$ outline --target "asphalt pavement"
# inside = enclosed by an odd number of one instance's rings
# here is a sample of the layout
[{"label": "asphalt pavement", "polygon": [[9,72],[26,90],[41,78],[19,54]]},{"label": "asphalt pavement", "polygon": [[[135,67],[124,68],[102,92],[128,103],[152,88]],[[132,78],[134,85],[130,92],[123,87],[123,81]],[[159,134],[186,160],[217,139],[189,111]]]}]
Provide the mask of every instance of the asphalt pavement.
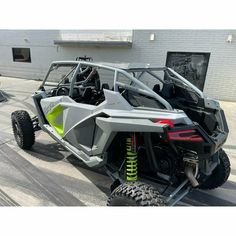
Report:
[{"label": "asphalt pavement", "polygon": [[[7,102],[0,102],[0,206],[105,206],[110,192],[111,179],[101,170],[88,168],[75,157],[58,144],[44,132],[40,131],[36,132],[36,142],[32,149],[28,151],[21,150],[16,144],[12,133],[10,116],[13,111],[21,109],[27,110],[32,115],[34,116],[35,110],[31,96],[41,83],[40,81],[29,80],[4,77],[0,76],[0,89]],[[228,181],[218,189],[206,191],[199,190],[195,190],[185,197],[181,205],[200,206],[236,206],[236,147],[235,143],[236,137],[236,103],[228,102],[221,102],[221,105],[225,111],[230,131],[229,137],[224,147],[231,160],[231,174]]]}]

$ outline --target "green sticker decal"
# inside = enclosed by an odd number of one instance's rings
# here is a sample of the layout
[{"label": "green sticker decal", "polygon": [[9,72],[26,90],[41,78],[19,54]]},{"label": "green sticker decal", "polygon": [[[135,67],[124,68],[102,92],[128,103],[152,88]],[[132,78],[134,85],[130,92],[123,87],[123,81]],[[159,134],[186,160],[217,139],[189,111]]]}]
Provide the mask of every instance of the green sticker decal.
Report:
[{"label": "green sticker decal", "polygon": [[[56,130],[58,134],[62,137],[64,136],[63,117],[63,107],[61,105],[57,105],[53,110],[48,113],[46,117],[51,126]],[[62,116],[62,120],[61,118],[59,122],[58,119],[59,121],[58,117],[60,115]]]}]

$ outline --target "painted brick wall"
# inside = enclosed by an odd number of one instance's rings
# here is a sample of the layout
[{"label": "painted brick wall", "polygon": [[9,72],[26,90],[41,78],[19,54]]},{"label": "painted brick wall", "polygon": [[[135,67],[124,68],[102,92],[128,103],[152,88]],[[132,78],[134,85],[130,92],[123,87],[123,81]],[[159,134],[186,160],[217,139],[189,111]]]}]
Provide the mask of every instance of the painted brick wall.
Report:
[{"label": "painted brick wall", "polygon": [[[133,44],[132,48],[106,48],[90,47],[58,46],[53,44],[53,40],[60,39],[62,34],[67,33],[66,31],[52,30],[40,30],[34,31],[30,30],[24,31],[0,30],[0,74],[8,76],[13,76],[25,78],[42,79],[45,75],[51,61],[56,60],[74,60],[76,57],[85,55],[94,57],[94,61],[125,62],[141,62],[154,64],[160,66],[165,65],[167,52],[170,51],[196,52],[211,52],[206,78],[204,90],[205,94],[216,99],[230,101],[236,101],[236,30],[133,30]],[[11,47],[30,47],[32,63],[13,62]],[[111,30],[104,33],[114,35],[124,35],[131,32],[126,29],[124,32]],[[234,40],[231,44],[226,42],[226,38],[230,34],[234,35]],[[85,31],[77,31],[74,32],[84,34],[88,33],[93,34],[93,30]],[[155,41],[149,40],[151,32],[155,34]],[[103,31],[96,30],[94,33],[99,34]],[[73,34],[71,30],[67,32]]]},{"label": "painted brick wall", "polygon": [[199,52],[209,52],[211,53],[205,82],[204,91],[207,96],[221,100],[236,101],[236,38],[234,40],[231,44],[226,42],[227,36],[232,33],[236,37],[236,30],[163,30],[155,31],[156,39],[155,41],[149,41],[149,35],[154,31],[148,31],[134,31],[134,47],[137,47],[138,53],[142,55],[142,59],[146,62],[156,63],[161,65],[165,64],[167,51]]}]

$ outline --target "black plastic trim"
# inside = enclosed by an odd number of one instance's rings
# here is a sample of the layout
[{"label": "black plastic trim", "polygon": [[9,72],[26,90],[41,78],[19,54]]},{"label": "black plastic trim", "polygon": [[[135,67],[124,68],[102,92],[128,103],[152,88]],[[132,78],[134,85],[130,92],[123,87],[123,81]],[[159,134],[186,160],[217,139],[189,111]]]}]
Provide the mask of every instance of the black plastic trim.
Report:
[{"label": "black plastic trim", "polygon": [[204,140],[203,142],[182,141],[169,141],[172,143],[176,146],[179,146],[185,149],[196,151],[199,156],[199,159],[204,159],[208,158],[214,154],[224,143],[227,137],[227,133],[224,132],[222,133],[219,132],[214,138],[208,135],[205,131],[198,123],[194,122],[194,124],[193,125],[189,125],[177,127],[166,130],[166,132],[170,131],[174,132],[178,131],[182,131],[191,129],[195,129],[201,136]]}]

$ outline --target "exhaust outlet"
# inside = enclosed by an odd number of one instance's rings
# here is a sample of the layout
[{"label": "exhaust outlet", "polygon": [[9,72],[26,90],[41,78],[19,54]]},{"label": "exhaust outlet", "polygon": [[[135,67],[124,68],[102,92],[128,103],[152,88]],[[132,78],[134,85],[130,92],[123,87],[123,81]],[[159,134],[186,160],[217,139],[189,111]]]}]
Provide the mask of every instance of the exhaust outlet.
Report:
[{"label": "exhaust outlet", "polygon": [[[194,167],[193,165],[186,163],[185,169],[185,173],[193,187],[195,187],[199,186],[199,182],[197,181],[196,177],[198,170],[197,165]],[[195,170],[195,175],[194,172],[194,168]]]}]

